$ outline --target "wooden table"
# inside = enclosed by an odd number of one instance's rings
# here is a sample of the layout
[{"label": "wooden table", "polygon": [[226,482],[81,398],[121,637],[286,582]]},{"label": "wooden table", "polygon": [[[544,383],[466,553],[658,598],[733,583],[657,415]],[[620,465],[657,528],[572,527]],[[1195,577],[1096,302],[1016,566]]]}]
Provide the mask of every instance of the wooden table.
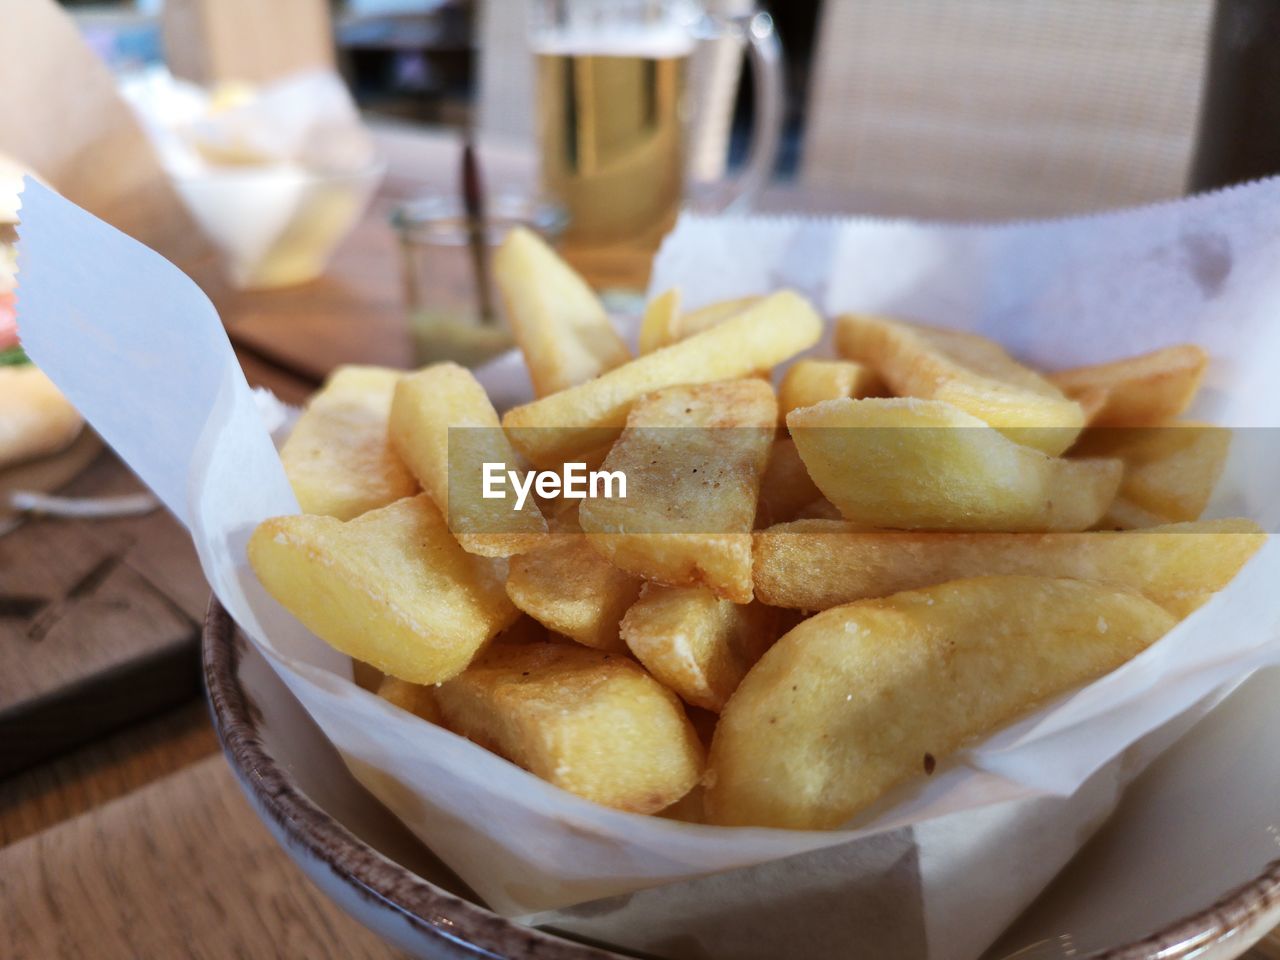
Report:
[{"label": "wooden table", "polygon": [[[208,756],[183,770],[77,817],[0,849],[0,900],[6,907],[6,921],[0,928],[0,956],[48,959],[91,956],[105,960],[141,957],[242,958],[279,957],[388,960],[398,954],[327,901],[285,857],[244,800],[229,768],[219,756]],[[217,843],[209,842],[209,824],[217,824]]]},{"label": "wooden table", "polygon": [[[202,702],[194,700],[53,761],[0,781],[0,904],[7,920],[0,927],[0,956],[44,960],[90,956],[103,960],[180,956],[207,958],[346,957],[379,960],[396,955],[315,891],[256,820],[221,757]],[[327,277],[309,285],[274,293],[236,294],[212,278],[203,278],[222,314],[250,382],[270,387],[285,401],[300,402],[332,366],[343,361],[409,366],[412,358],[399,295],[398,264],[386,215],[395,202],[424,188],[449,188],[457,146],[449,138],[384,131],[381,137],[391,173],[372,210],[344,245]],[[156,582],[173,602],[156,611],[155,622],[176,628],[198,619],[207,590],[197,571],[173,560],[182,554],[162,514],[131,530],[122,576]],[[487,162],[491,182],[528,180],[529,166],[519,155],[495,151]],[[1248,960],[1280,960],[1280,938],[1273,934]],[[94,536],[117,548],[119,532],[106,524]],[[218,824],[218,842],[208,843],[210,823]],[[40,549],[61,550],[56,539]]]}]

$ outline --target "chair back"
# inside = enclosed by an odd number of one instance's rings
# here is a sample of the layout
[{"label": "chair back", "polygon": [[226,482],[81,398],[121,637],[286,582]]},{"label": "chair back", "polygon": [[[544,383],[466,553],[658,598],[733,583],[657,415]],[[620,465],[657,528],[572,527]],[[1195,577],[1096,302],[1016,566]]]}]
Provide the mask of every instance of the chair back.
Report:
[{"label": "chair back", "polygon": [[1176,197],[1185,191],[1193,155],[1213,19],[1212,0],[823,0],[810,93],[801,175],[805,186],[842,208],[883,214],[968,219],[1052,216]]}]

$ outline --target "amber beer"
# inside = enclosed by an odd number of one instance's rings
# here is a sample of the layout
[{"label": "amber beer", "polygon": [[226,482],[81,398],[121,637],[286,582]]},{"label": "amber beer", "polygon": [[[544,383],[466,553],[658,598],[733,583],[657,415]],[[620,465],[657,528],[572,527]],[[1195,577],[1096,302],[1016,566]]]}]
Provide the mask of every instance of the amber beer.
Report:
[{"label": "amber beer", "polygon": [[565,255],[596,286],[641,289],[647,281],[649,262],[663,236],[674,224],[683,191],[684,87],[690,48],[679,45],[639,47],[635,44],[601,43],[591,46],[554,45],[537,48],[538,102],[543,182],[551,196],[564,205],[570,218],[563,245]]}]

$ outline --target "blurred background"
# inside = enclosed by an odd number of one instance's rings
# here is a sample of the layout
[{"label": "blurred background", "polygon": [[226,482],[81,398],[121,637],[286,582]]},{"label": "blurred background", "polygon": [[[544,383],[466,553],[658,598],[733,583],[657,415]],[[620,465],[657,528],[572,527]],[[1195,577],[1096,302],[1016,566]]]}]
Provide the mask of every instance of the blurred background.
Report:
[{"label": "blurred background", "polygon": [[[268,3],[232,0],[206,5],[174,0],[122,0],[112,3],[63,0],[93,47],[118,74],[168,63],[175,74],[203,83],[227,80],[261,82],[333,60],[359,105],[368,115],[422,125],[459,128],[478,123],[493,134],[533,137],[531,90],[511,79],[532,68],[525,46],[527,4],[522,0],[279,0]],[[774,0],[759,5],[728,0],[720,4],[725,10],[761,8],[771,13],[787,46],[786,127],[777,164],[778,176],[795,176],[803,137],[806,94],[821,0]],[[728,162],[739,165],[745,154],[750,133],[752,87],[749,72],[734,84]],[[298,23],[311,23],[310,43],[291,43],[285,50],[270,37],[290,35]],[[204,45],[223,23],[237,25],[226,30],[227,48],[211,52]],[[219,18],[195,30],[193,10],[205,6]],[[261,43],[249,49],[242,32],[261,34]],[[494,53],[482,57],[482,47]]]},{"label": "blurred background", "polygon": [[[1121,134],[1110,155],[1123,161],[1119,182],[1097,196],[1145,199],[1177,186],[1215,186],[1280,170],[1280,12],[1271,0],[1044,0],[1035,4],[979,0],[715,0],[706,6],[732,13],[759,7],[772,15],[786,51],[785,122],[775,170],[782,179],[806,175],[820,183],[890,187],[896,144],[913,142],[903,126],[915,126],[914,143],[934,147],[933,163],[956,162],[945,154],[955,128],[985,118],[977,133],[998,140],[1049,138],[1099,142],[1107,135]],[[331,60],[367,115],[438,127],[476,125],[488,135],[532,138],[534,119],[526,38],[527,0],[281,0],[265,5],[246,0],[122,0],[116,3],[63,0],[92,46],[115,71],[125,73],[165,62],[181,77],[204,83],[228,80],[262,82]],[[728,68],[727,160],[731,168],[742,162],[750,139],[752,77],[736,63]],[[830,151],[880,136],[886,146],[861,150],[872,170],[850,163],[835,171]],[[905,185],[922,158],[895,172],[905,207],[923,177]],[[1068,201],[1024,198],[1032,212],[1084,201],[1068,189]],[[1036,123],[1012,130],[1013,120],[1033,118]]]}]

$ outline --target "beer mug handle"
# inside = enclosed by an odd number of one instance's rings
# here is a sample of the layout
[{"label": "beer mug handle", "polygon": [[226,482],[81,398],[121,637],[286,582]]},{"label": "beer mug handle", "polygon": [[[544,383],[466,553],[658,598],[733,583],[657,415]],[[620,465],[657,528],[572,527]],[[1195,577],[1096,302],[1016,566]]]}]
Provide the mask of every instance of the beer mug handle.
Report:
[{"label": "beer mug handle", "polygon": [[728,212],[745,212],[770,179],[776,161],[781,137],[784,108],[784,67],[782,47],[771,16],[763,10],[743,15],[706,14],[702,39],[734,38],[745,43],[751,66],[755,109],[748,157],[744,169],[731,183],[724,209]]}]

